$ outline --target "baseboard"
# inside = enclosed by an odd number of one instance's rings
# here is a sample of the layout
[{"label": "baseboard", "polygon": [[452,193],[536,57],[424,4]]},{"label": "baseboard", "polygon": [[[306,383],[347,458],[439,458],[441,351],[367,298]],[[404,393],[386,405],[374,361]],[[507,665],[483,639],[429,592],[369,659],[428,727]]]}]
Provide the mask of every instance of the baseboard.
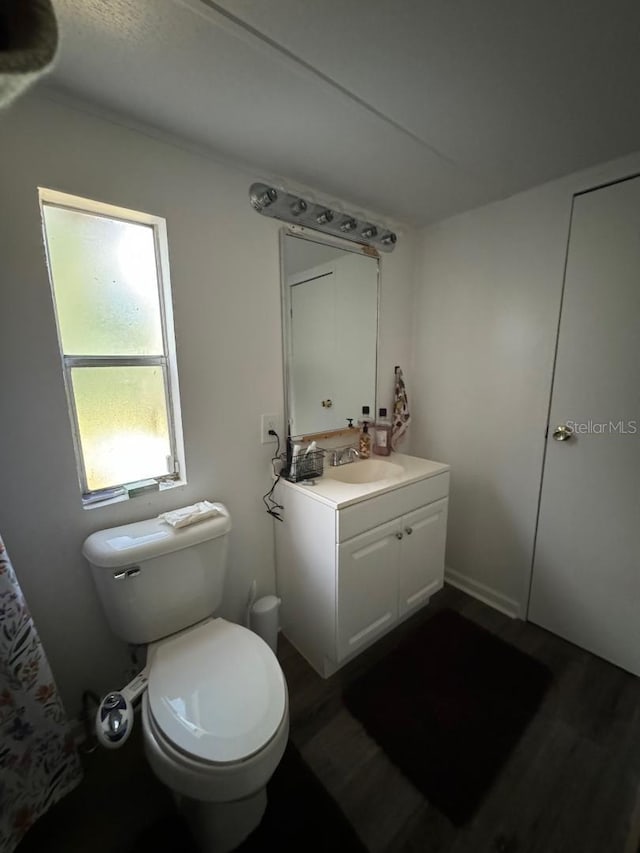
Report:
[{"label": "baseboard", "polygon": [[445,582],[476,598],[486,604],[512,618],[521,618],[521,608],[517,601],[506,596],[483,583],[450,568],[446,566],[444,576]]}]

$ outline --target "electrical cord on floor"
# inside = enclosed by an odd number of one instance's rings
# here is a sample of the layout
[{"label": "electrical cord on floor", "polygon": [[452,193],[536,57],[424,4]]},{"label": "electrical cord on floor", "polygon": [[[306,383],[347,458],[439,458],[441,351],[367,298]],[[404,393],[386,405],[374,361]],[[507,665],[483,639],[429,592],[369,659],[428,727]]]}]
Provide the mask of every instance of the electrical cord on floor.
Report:
[{"label": "electrical cord on floor", "polygon": [[273,496],[274,491],[281,478],[280,472],[276,472],[275,467],[275,462],[281,462],[280,455],[280,438],[275,430],[270,429],[267,434],[275,436],[277,443],[277,448],[275,454],[271,460],[273,472],[275,479],[273,484],[269,491],[263,496],[262,500],[265,505],[267,513],[279,521],[284,522],[281,513],[284,509],[284,506],[277,503]]}]

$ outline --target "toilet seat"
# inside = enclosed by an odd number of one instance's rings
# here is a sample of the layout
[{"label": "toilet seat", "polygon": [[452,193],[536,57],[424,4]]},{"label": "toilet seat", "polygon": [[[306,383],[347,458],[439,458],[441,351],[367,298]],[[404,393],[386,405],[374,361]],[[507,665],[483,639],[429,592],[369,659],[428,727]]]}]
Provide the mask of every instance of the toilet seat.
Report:
[{"label": "toilet seat", "polygon": [[264,641],[244,627],[217,617],[152,645],[149,649],[148,709],[159,734],[182,754],[194,760],[216,765],[243,762],[264,748],[282,726],[287,709],[287,692],[283,674],[274,654]]},{"label": "toilet seat", "polygon": [[289,726],[288,704],[280,726],[273,737],[261,750],[241,762],[212,763],[187,755],[172,744],[159,729],[150,711],[147,692],[142,697],[142,726],[145,754],[157,778],[177,794],[198,800],[221,803],[240,800],[252,795],[266,785],[281,760],[288,740]]}]

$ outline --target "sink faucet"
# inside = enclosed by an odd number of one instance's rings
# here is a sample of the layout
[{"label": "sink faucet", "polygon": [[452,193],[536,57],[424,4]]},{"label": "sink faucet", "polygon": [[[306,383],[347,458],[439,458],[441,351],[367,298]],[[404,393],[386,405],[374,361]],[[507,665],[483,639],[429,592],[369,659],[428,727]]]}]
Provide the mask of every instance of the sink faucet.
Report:
[{"label": "sink faucet", "polygon": [[359,457],[359,452],[354,446],[350,445],[330,450],[329,461],[330,465],[335,467],[353,462]]},{"label": "sink faucet", "polygon": [[354,447],[352,446],[347,449],[343,455],[343,459],[344,461],[346,456],[346,462],[354,462],[360,456],[359,451]]}]

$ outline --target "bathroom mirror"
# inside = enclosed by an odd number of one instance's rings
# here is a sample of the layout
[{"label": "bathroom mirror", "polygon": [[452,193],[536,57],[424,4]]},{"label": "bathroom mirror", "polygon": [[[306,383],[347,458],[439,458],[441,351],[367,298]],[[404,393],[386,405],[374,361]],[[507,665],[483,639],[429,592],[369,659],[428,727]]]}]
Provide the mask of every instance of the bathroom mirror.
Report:
[{"label": "bathroom mirror", "polygon": [[375,410],[379,285],[379,258],[368,255],[360,246],[346,247],[339,242],[326,242],[321,238],[284,229],[281,233],[281,259],[285,384],[285,415],[293,437],[332,432],[347,428],[349,417],[356,424],[364,406],[368,405],[373,416]]}]

